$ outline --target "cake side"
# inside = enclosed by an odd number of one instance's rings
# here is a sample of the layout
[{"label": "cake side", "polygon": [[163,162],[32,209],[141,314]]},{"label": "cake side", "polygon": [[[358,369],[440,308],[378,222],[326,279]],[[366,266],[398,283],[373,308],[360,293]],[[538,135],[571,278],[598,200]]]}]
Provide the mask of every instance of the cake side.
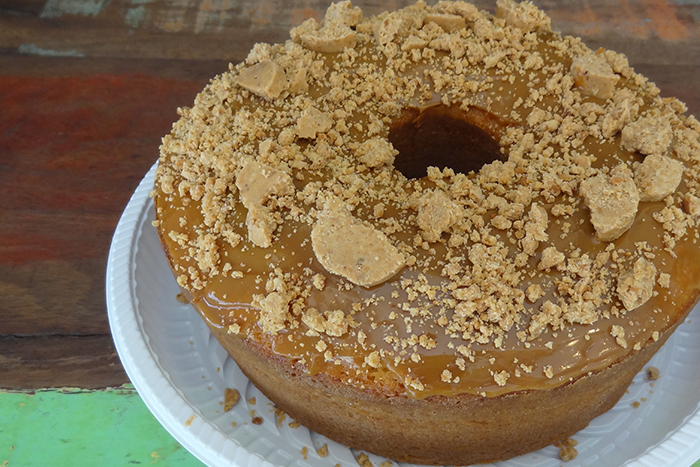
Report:
[{"label": "cake side", "polygon": [[658,341],[604,370],[583,377],[553,390],[530,390],[489,398],[467,394],[448,397],[434,396],[418,401],[409,397],[369,389],[364,391],[342,384],[342,378],[332,378],[325,374],[309,375],[289,361],[258,347],[255,342],[247,342],[216,327],[210,329],[246,375],[280,409],[305,426],[349,447],[356,447],[401,462],[431,465],[468,465],[503,460],[537,450],[572,436],[587,426],[590,420],[612,408],[626,391],[632,380],[675,330],[677,324],[665,332]]}]

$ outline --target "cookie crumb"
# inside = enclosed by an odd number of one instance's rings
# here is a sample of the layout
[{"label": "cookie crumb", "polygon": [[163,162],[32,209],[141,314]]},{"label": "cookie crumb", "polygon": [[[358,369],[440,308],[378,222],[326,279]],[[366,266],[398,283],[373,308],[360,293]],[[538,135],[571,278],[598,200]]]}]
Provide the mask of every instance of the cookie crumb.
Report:
[{"label": "cookie crumb", "polygon": [[649,300],[652,296],[655,283],[657,270],[653,263],[640,257],[634,264],[632,268],[618,277],[617,293],[619,298],[627,310],[631,311],[641,306]]},{"label": "cookie crumb", "polygon": [[562,461],[567,462],[568,462],[575,459],[578,455],[578,451],[572,446],[562,446],[564,447],[560,448],[559,455]]},{"label": "cookie crumb", "polygon": [[327,443],[324,443],[321,447],[316,450],[317,454],[321,457],[324,458],[328,456],[328,448]]},{"label": "cookie crumb", "polygon": [[560,448],[559,454],[561,459],[565,462],[567,462],[576,458],[579,452],[574,448],[579,444],[576,440],[572,438],[567,438],[567,439],[554,444],[555,446]]},{"label": "cookie crumb", "polygon": [[394,148],[390,142],[380,138],[376,137],[368,140],[360,145],[355,154],[359,161],[367,166],[367,167],[374,168],[393,164],[395,156],[399,153]]},{"label": "cookie crumb", "polygon": [[357,463],[362,467],[374,467],[372,463],[369,459],[366,453],[360,453],[356,458]]},{"label": "cookie crumb", "polygon": [[437,242],[443,233],[447,231],[460,217],[460,211],[459,206],[450,199],[444,192],[437,190],[432,190],[423,195],[419,201],[418,212],[416,219],[418,225],[421,230],[424,240],[430,243]]},{"label": "cookie crumb", "polygon": [[603,57],[592,53],[589,53],[582,56],[574,58],[571,67],[571,73],[574,78],[574,84],[580,90],[583,95],[590,95],[595,96],[601,99],[608,99],[612,97],[614,92],[615,87],[621,76],[615,74],[610,66]]},{"label": "cookie crumb", "polygon": [[283,423],[287,416],[287,415],[284,411],[280,409],[275,407],[274,410],[274,414],[277,426],[281,427]]},{"label": "cookie crumb", "polygon": [[[656,155],[661,156],[666,152],[673,139],[673,130],[670,124],[665,120],[652,117],[643,117],[629,124],[622,130],[621,137],[621,143],[622,147],[631,152],[637,151],[646,155]],[[661,160],[657,159],[655,164]]]},{"label": "cookie crumb", "polygon": [[505,386],[510,375],[507,371],[503,370],[494,374],[494,379],[496,383],[500,386]]},{"label": "cookie crumb", "polygon": [[582,182],[580,186],[580,192],[591,215],[591,222],[595,228],[596,236],[601,242],[611,242],[617,239],[631,227],[634,222],[640,199],[638,190],[632,177],[632,173],[626,165],[620,164],[612,170],[609,176],[602,174],[597,175]]},{"label": "cookie crumb", "polygon": [[333,119],[325,113],[312,106],[305,109],[301,117],[299,118],[296,129],[297,134],[300,138],[315,139],[319,133],[324,133],[331,129],[333,125]]},{"label": "cookie crumb", "polygon": [[351,28],[358,24],[362,17],[360,8],[352,8],[349,2],[339,2],[330,6],[321,25],[313,18],[309,18],[300,25],[290,31],[290,35],[294,41],[302,44],[307,48],[316,52],[331,53],[341,52],[346,48],[353,48],[356,43],[356,32]]},{"label": "cookie crumb", "polygon": [[659,201],[674,193],[680,184],[684,170],[684,165],[679,161],[666,156],[655,154],[647,155],[644,160],[634,172],[634,179],[640,194],[640,201],[644,202],[651,201]]},{"label": "cookie crumb", "polygon": [[526,290],[526,296],[528,300],[532,303],[536,302],[545,295],[543,290],[540,285],[536,284],[531,284]]},{"label": "cookie crumb", "polygon": [[236,405],[240,398],[240,394],[238,390],[230,388],[226,388],[224,395],[224,412],[228,412]]},{"label": "cookie crumb", "polygon": [[276,99],[281,94],[285,87],[286,79],[284,70],[277,62],[267,60],[254,65],[241,71],[238,77],[234,78],[234,82],[240,86],[262,97],[270,99]]},{"label": "cookie crumb", "polygon": [[383,283],[402,269],[405,264],[404,256],[400,252],[381,231],[366,225],[348,213],[340,211],[326,211],[321,215],[319,220],[312,229],[311,237],[313,250],[317,258],[327,271],[343,277],[358,285],[369,287]]},{"label": "cookie crumb", "polygon": [[549,379],[553,378],[554,374],[553,367],[550,365],[548,365],[543,368],[543,372],[548,379]]},{"label": "cookie crumb", "polygon": [[623,348],[627,348],[627,342],[625,338],[625,332],[623,327],[618,325],[613,325],[610,332],[612,336],[616,338],[617,344]]},{"label": "cookie crumb", "polygon": [[555,267],[559,265],[565,261],[565,255],[557,250],[556,247],[548,247],[543,250],[541,254],[541,259],[537,267],[540,270],[547,270],[551,268]]},{"label": "cookie crumb", "polygon": [[647,368],[647,379],[650,381],[654,381],[659,379],[660,377],[660,371],[657,367],[651,366]]},{"label": "cookie crumb", "polygon": [[683,207],[684,211],[692,217],[698,217],[700,214],[700,198],[690,193],[686,193],[683,199]]},{"label": "cookie crumb", "polygon": [[[549,28],[551,21],[549,17],[529,2],[523,2],[517,3],[512,0],[498,0],[497,3],[496,17],[504,19],[508,25],[521,29],[523,33],[528,33],[534,30]],[[454,2],[460,4],[464,2]]]}]

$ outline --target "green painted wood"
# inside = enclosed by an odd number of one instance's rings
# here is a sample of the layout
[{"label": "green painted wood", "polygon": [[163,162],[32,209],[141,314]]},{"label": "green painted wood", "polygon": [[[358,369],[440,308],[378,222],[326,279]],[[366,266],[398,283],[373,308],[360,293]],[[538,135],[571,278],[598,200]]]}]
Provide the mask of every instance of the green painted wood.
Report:
[{"label": "green painted wood", "polygon": [[0,391],[0,467],[15,467],[73,466],[86,465],[108,467],[140,465],[151,466],[200,467],[204,465],[183,448],[158,422],[149,411],[133,387],[125,386],[120,388],[94,391],[76,389],[38,390],[32,393]]}]

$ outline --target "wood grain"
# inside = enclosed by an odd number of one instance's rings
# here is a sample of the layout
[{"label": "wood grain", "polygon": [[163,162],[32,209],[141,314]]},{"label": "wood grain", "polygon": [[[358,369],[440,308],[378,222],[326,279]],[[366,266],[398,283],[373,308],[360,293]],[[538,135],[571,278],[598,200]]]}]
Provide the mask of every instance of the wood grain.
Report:
[{"label": "wood grain", "polygon": [[101,335],[72,335],[68,334],[20,336],[0,336],[0,383],[3,388],[18,389],[27,389],[47,387],[74,387],[91,389],[120,386],[128,381],[112,343],[111,336],[103,330]]},{"label": "wood grain", "polygon": [[[111,235],[122,211],[135,187],[157,157],[159,141],[177,117],[175,108],[189,104],[210,77],[226,69],[228,63],[243,60],[255,42],[280,42],[289,38],[289,29],[310,17],[321,18],[328,0],[91,0],[0,0],[0,227],[0,388],[31,388],[64,386],[105,387],[128,382],[114,351],[107,322],[104,291],[104,274]],[[627,54],[632,65],[659,85],[664,96],[676,96],[687,103],[691,113],[700,114],[700,0],[534,0],[553,17],[553,28],[582,37],[590,47],[605,47]],[[410,0],[356,1],[368,15],[405,6]],[[494,11],[495,0],[476,0],[478,7]]]},{"label": "wood grain", "polygon": [[[0,294],[3,298],[0,310],[0,386],[13,388],[73,385],[89,387],[123,384],[127,379],[118,363],[109,333],[104,294],[106,258],[113,232],[122,210],[143,175],[157,158],[160,137],[167,132],[176,116],[175,108],[190,103],[207,80],[175,79],[132,72],[116,74],[93,74],[86,76],[48,77],[0,76],[0,144],[2,154],[0,176],[0,198],[4,202],[0,214]],[[86,345],[98,338],[102,345]],[[113,368],[103,368],[108,362]]]}]

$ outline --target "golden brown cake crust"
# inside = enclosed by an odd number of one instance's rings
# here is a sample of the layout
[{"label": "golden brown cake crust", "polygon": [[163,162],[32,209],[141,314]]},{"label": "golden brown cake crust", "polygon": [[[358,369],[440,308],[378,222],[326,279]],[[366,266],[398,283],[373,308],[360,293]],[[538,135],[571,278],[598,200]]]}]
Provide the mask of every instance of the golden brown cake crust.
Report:
[{"label": "golden brown cake crust", "polygon": [[[370,406],[384,416],[370,432],[401,424],[396,407],[429,421],[431,406],[446,418],[454,402],[485,418],[470,425],[481,444],[444,454],[416,430],[403,426],[394,439],[410,444],[414,434],[425,448],[404,458],[434,463],[461,463],[504,458],[570,435],[615,402],[640,366],[683,319],[700,294],[697,218],[700,214],[700,125],[677,100],[660,98],[658,89],[631,68],[623,55],[602,49],[593,52],[576,39],[551,32],[547,16],[530,4],[499,0],[495,17],[461,1],[417,5],[367,19],[347,1],[332,5],[321,23],[310,20],[295,28],[286,44],[256,44],[247,59],[211,81],[163,140],[154,193],[157,227],[178,283],[225,347],[272,400],[313,429],[361,448],[393,456],[403,449],[375,444],[377,436],[366,436],[359,424],[339,435],[340,408],[307,416],[299,394],[276,394],[275,373],[318,394],[331,389],[357,418]],[[554,396],[552,414],[532,418],[553,427],[551,433],[507,429],[515,419],[500,407],[524,417],[528,401]],[[568,417],[563,412],[575,397],[583,402]],[[428,430],[426,437],[452,436]],[[515,442],[508,448],[500,432]]]}]

